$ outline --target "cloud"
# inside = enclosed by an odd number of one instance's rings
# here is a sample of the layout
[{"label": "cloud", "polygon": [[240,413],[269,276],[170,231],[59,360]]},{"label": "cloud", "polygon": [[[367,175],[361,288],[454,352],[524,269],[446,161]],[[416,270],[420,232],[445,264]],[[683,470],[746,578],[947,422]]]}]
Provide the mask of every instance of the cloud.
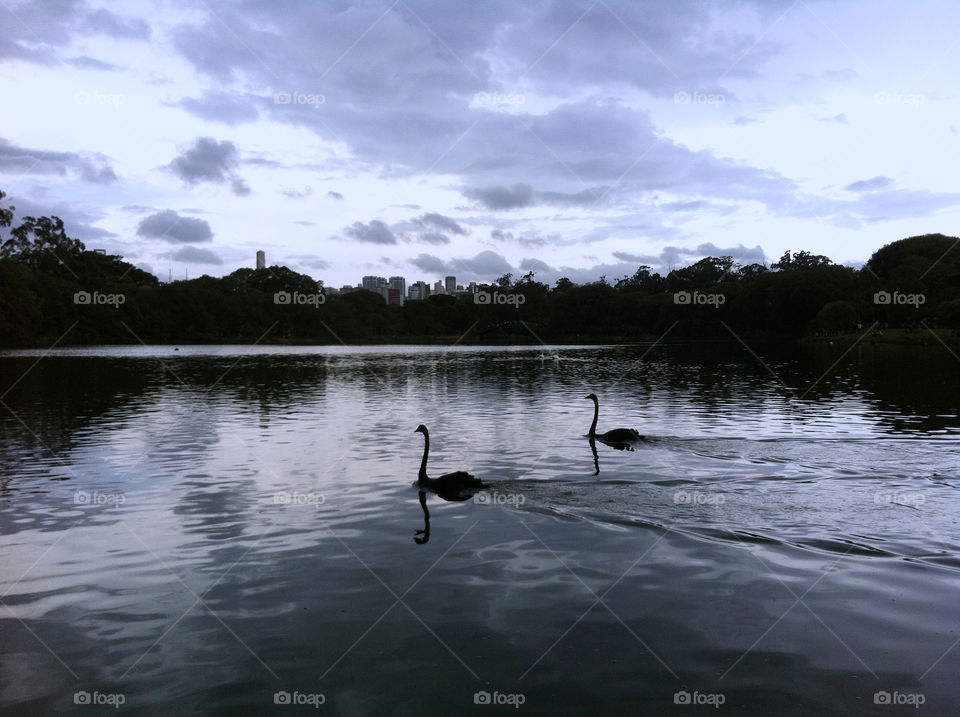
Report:
[{"label": "cloud", "polygon": [[668,246],[663,248],[659,254],[638,254],[619,251],[613,252],[612,256],[620,261],[635,265],[646,265],[663,274],[673,269],[691,264],[705,257],[717,257],[730,256],[737,264],[746,265],[756,263],[764,263],[767,259],[760,245],[749,247],[740,244],[734,247],[719,247],[711,243],[702,243],[695,247]]},{"label": "cloud", "polygon": [[206,242],[212,240],[213,235],[209,225],[205,220],[180,216],[176,211],[168,209],[151,215],[143,219],[138,225],[137,234],[142,237],[151,238],[157,238],[174,243],[183,243]]},{"label": "cloud", "polygon": [[450,238],[440,232],[425,232],[418,235],[418,240],[421,242],[437,245],[450,244]]},{"label": "cloud", "polygon": [[460,190],[464,196],[481,204],[484,208],[493,210],[521,208],[531,206],[535,203],[535,197],[533,189],[530,185],[519,183],[509,186],[468,187]]},{"label": "cloud", "polygon": [[289,198],[298,199],[302,199],[312,195],[313,191],[311,186],[307,185],[302,191],[294,189],[282,189],[281,193]]},{"label": "cloud", "polygon": [[893,184],[894,179],[884,176],[876,176],[866,180],[856,181],[843,188],[853,192],[868,192],[886,188]]},{"label": "cloud", "polygon": [[78,56],[80,57],[71,58],[65,61],[69,65],[81,69],[105,71],[117,71],[124,68],[114,64],[109,63],[87,56]]},{"label": "cloud", "polygon": [[87,154],[33,149],[17,146],[4,139],[0,139],[0,172],[14,174],[56,175],[65,176],[71,173],[76,174],[86,181],[97,184],[106,184],[117,180],[117,176],[105,157],[100,154]]},{"label": "cloud", "polygon": [[409,262],[422,271],[428,273],[460,276],[470,280],[491,280],[506,273],[511,273],[515,271],[503,256],[491,251],[483,251],[471,258],[444,260],[430,254],[420,254]]},{"label": "cloud", "polygon": [[345,198],[341,193],[331,190],[327,192],[326,197],[337,200],[342,200]]},{"label": "cloud", "polygon": [[49,198],[45,189],[34,193],[43,195],[44,199],[41,203],[28,196],[13,194],[4,198],[3,206],[13,205],[15,209],[13,226],[17,226],[26,216],[56,216],[62,219],[67,235],[85,241],[100,239],[106,239],[117,236],[114,232],[95,226],[95,222],[102,220],[105,216],[105,212],[88,210],[73,199],[65,201]]},{"label": "cloud", "polygon": [[170,256],[175,261],[193,263],[221,265],[224,261],[213,252],[209,250],[191,246],[184,246]]},{"label": "cloud", "polygon": [[[22,3],[0,14],[0,58],[8,58],[45,65],[58,65],[63,61],[56,50],[67,48],[75,39],[95,35],[105,36],[126,40],[148,40],[151,34],[149,22],[142,19],[128,19],[103,8],[91,9],[82,1],[47,3]],[[78,59],[83,64],[85,58],[75,58],[66,62],[74,65]],[[34,33],[42,33],[42,40]]]},{"label": "cloud", "polygon": [[818,121],[823,122],[828,122],[844,124],[849,124],[847,116],[844,112],[831,117],[818,118]]},{"label": "cloud", "polygon": [[189,184],[193,185],[203,182],[210,182],[220,184],[229,183],[234,194],[242,196],[250,193],[249,186],[235,173],[239,160],[239,153],[235,145],[228,141],[219,142],[209,137],[201,137],[196,139],[193,145],[171,161],[169,167],[176,175]]},{"label": "cloud", "polygon": [[318,270],[328,270],[331,266],[330,262],[320,259],[320,257],[314,254],[295,254],[289,256],[289,259],[293,260],[311,269]]},{"label": "cloud", "polygon": [[491,231],[491,236],[494,240],[506,243],[512,243],[524,246],[532,246],[541,247],[546,245],[552,240],[560,238],[555,235],[547,236],[542,236],[532,231],[527,231],[515,236],[513,232],[505,232],[499,229],[495,229]]},{"label": "cloud", "polygon": [[383,222],[379,220],[372,220],[368,225],[358,221],[342,230],[349,237],[357,241],[381,244],[397,244],[397,238],[388,226]]},{"label": "cloud", "polygon": [[414,222],[427,229],[434,229],[441,232],[446,232],[456,235],[466,235],[468,232],[459,224],[454,219],[435,212],[428,212],[415,219]]},{"label": "cloud", "polygon": [[259,112],[255,104],[245,95],[239,93],[219,90],[209,90],[203,92],[199,98],[184,98],[178,104],[190,114],[205,120],[219,122],[233,126],[256,121],[259,117]]}]

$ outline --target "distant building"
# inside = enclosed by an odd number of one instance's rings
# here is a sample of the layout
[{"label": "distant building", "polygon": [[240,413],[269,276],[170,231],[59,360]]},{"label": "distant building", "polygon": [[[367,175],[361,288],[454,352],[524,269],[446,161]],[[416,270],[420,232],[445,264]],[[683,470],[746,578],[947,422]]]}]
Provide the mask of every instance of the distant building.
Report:
[{"label": "distant building", "polygon": [[387,289],[387,301],[388,305],[395,305],[399,306],[403,304],[404,296],[399,289],[393,288],[392,287]]},{"label": "distant building", "polygon": [[361,288],[372,292],[377,293],[382,281],[386,285],[386,279],[382,277],[372,276],[364,276],[362,279]]},{"label": "distant building", "polygon": [[445,279],[445,292],[449,295],[455,295],[457,287],[456,284],[456,280],[454,276],[447,276]]},{"label": "distant building", "polygon": [[359,290],[357,286],[345,285],[340,288],[340,294],[346,294],[357,291]]},{"label": "distant building", "polygon": [[263,250],[258,250],[256,253],[256,269],[266,269],[265,253]]},{"label": "distant building", "polygon": [[[400,276],[393,276],[389,278],[389,289],[399,291],[400,301],[401,306],[406,295],[406,281],[404,277]],[[393,302],[388,299],[388,303],[393,303]]]},{"label": "distant building", "polygon": [[413,283],[409,288],[407,295],[407,301],[415,301],[420,300],[420,287],[418,283]]},{"label": "distant building", "polygon": [[328,296],[338,295],[341,292],[337,288],[333,287],[323,287],[323,293]]},{"label": "distant building", "polygon": [[444,284],[439,280],[434,283],[433,292],[436,294],[444,294]]},{"label": "distant building", "polygon": [[468,286],[467,290],[472,293],[476,293],[478,290],[478,286],[476,282],[475,281],[471,281]]}]

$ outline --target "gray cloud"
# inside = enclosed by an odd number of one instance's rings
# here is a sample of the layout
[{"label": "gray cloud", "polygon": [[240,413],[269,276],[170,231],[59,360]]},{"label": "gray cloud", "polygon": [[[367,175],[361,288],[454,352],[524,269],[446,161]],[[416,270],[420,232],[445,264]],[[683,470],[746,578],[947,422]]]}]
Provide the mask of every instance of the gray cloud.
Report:
[{"label": "gray cloud", "polygon": [[170,168],[181,179],[191,185],[203,182],[210,182],[220,184],[229,183],[234,194],[243,196],[249,194],[250,190],[242,178],[235,173],[239,162],[239,153],[235,145],[228,141],[219,142],[209,137],[201,137],[196,139],[193,145],[171,161]]},{"label": "gray cloud", "polygon": [[0,138],[0,172],[13,174],[56,175],[65,176],[69,173],[77,174],[86,181],[99,184],[111,183],[118,178],[106,158],[100,154],[86,154],[33,149],[16,146],[7,140]]},{"label": "gray cloud", "polygon": [[216,121],[233,126],[256,121],[259,117],[259,112],[255,104],[251,102],[248,96],[234,92],[218,90],[207,90],[198,98],[184,98],[178,104],[192,115],[208,121]]},{"label": "gray cloud", "polygon": [[311,185],[306,185],[304,190],[288,189],[282,189],[281,193],[289,198],[298,199],[302,199],[312,195],[313,191]]},{"label": "gray cloud", "polygon": [[17,226],[26,216],[57,216],[63,220],[66,234],[84,241],[116,237],[116,233],[92,225],[105,217],[104,213],[90,211],[82,207],[75,200],[65,201],[50,198],[44,188],[34,194],[43,197],[43,201],[39,202],[28,196],[12,194],[4,199],[4,206],[14,205],[15,209],[13,226]]},{"label": "gray cloud", "polygon": [[541,247],[545,245],[560,238],[556,236],[543,236],[531,231],[526,232],[516,235],[512,232],[505,232],[499,229],[495,229],[491,231],[491,236],[494,240],[506,243],[512,243],[524,246],[532,246]]},{"label": "gray cloud", "polygon": [[175,261],[190,263],[210,264],[217,265],[223,264],[223,260],[213,252],[209,250],[191,246],[184,246],[169,256]]},{"label": "gray cloud", "polygon": [[509,187],[501,186],[492,186],[480,188],[474,187],[468,187],[461,190],[463,195],[479,203],[485,208],[493,210],[521,208],[531,206],[536,202],[533,188],[529,185],[518,183]]},{"label": "gray cloud", "polygon": [[[0,16],[0,58],[9,58],[46,65],[60,64],[61,60],[55,49],[67,47],[74,39],[95,35],[103,35],[119,39],[138,40],[148,40],[151,32],[149,23],[142,19],[128,19],[104,8],[92,9],[84,2],[73,1],[52,3],[34,2],[23,2],[7,8]],[[85,62],[83,58],[74,58],[67,63]]]},{"label": "gray cloud", "polygon": [[168,209],[151,215],[143,219],[138,225],[137,234],[142,237],[151,238],[157,238],[174,243],[183,243],[206,242],[212,240],[213,235],[209,225],[205,220],[180,216],[176,211]]},{"label": "gray cloud", "polygon": [[468,232],[459,224],[454,219],[435,212],[428,212],[413,220],[421,226],[427,229],[433,229],[440,232],[446,232],[456,235],[466,235]]},{"label": "gray cloud", "polygon": [[69,65],[81,69],[105,71],[117,71],[123,69],[121,66],[106,62],[87,56],[78,56],[80,57],[71,58],[65,61]]},{"label": "gray cloud", "polygon": [[444,260],[430,254],[420,254],[409,262],[423,272],[438,274],[450,274],[470,280],[491,280],[505,273],[511,273],[515,271],[503,256],[491,251],[483,251],[471,258],[464,258]]},{"label": "gray cloud", "polygon": [[437,245],[450,244],[450,239],[445,235],[438,232],[423,232],[418,235],[418,240],[421,242]]},{"label": "gray cloud", "polygon": [[397,238],[388,226],[383,222],[379,220],[371,220],[368,225],[358,221],[352,225],[343,229],[344,234],[357,241],[380,244],[397,244]]},{"label": "gray cloud", "polygon": [[337,200],[342,200],[345,198],[341,193],[331,190],[327,192],[326,197],[331,198]]},{"label": "gray cloud", "polygon": [[876,176],[869,179],[854,182],[844,187],[846,190],[854,192],[868,192],[886,188],[893,184],[894,180],[885,176]]}]

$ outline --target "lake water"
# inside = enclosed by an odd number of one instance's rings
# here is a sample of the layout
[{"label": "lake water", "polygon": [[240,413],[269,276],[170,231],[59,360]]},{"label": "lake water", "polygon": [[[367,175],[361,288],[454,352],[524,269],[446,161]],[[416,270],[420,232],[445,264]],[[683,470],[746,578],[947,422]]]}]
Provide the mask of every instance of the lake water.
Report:
[{"label": "lake water", "polygon": [[[6,714],[151,714],[818,714],[958,714],[960,704],[960,363],[945,347],[914,349],[874,346],[704,346],[676,344],[653,347],[117,347],[0,353],[0,711]],[[468,469],[490,486],[470,500],[450,503],[428,492],[430,539],[423,543],[424,515],[415,483],[423,444],[418,423],[431,429],[430,474]],[[625,425],[648,437],[631,452],[596,443],[596,460],[585,435],[592,417],[591,391],[600,396],[599,432]]]}]

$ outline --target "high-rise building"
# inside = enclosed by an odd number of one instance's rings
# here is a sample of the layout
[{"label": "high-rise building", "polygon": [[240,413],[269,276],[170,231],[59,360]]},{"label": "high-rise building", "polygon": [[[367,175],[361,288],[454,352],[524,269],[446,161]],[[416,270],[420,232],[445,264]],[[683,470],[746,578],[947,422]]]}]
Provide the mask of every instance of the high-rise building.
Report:
[{"label": "high-rise building", "polygon": [[256,253],[256,269],[266,269],[265,252],[262,250],[258,250]]},{"label": "high-rise building", "polygon": [[420,288],[419,283],[414,282],[409,288],[407,295],[407,301],[415,301],[420,300]]},{"label": "high-rise building", "polygon": [[456,280],[454,276],[447,276],[445,279],[445,293],[452,296],[456,294]]},{"label": "high-rise building", "polygon": [[390,287],[387,290],[387,301],[388,305],[395,305],[399,306],[403,304],[404,295],[397,289]]},{"label": "high-rise building", "polygon": [[431,294],[429,285],[425,282],[421,281],[417,281],[416,285],[419,291],[419,300],[426,300]]},{"label": "high-rise building", "polygon": [[[389,278],[389,286],[391,290],[395,290],[399,291],[400,301],[401,306],[406,295],[406,282],[404,277],[400,276],[393,276]],[[389,300],[388,298],[388,303],[393,303]]]},{"label": "high-rise building", "polygon": [[363,276],[362,281],[361,288],[372,292],[377,293],[381,285],[386,284],[386,280],[382,277],[372,276]]}]

